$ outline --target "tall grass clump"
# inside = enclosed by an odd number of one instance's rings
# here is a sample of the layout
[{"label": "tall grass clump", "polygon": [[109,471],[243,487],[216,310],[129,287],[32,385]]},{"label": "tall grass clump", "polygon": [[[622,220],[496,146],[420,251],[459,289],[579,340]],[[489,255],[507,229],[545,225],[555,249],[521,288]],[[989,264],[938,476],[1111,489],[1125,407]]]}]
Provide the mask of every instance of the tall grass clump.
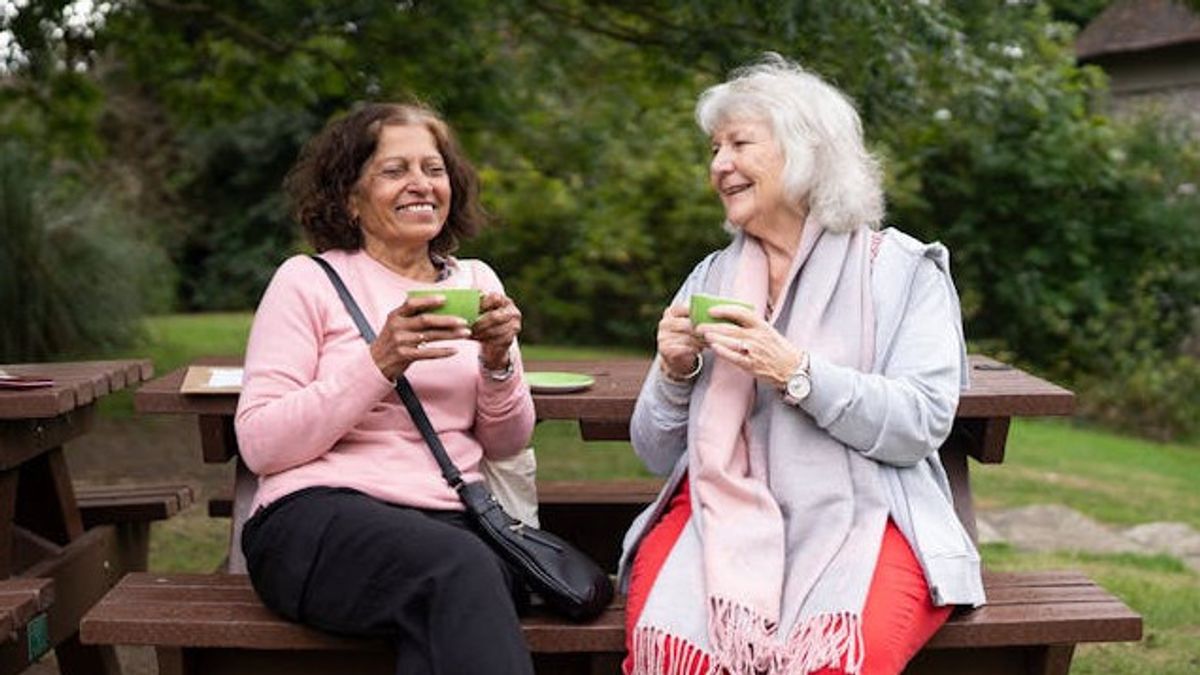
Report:
[{"label": "tall grass clump", "polygon": [[74,171],[55,170],[25,144],[11,141],[0,144],[0,312],[0,362],[29,361],[76,355],[99,355],[131,344],[139,333],[139,318],[146,308],[163,309],[165,292],[172,287],[166,256],[139,228],[136,219],[120,208],[115,197],[101,189],[87,189]]}]

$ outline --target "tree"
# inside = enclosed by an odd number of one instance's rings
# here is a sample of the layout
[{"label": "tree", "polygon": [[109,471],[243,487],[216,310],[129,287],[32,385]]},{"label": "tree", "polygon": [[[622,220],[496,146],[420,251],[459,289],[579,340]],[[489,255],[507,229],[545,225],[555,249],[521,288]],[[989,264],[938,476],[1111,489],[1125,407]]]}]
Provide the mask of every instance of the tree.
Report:
[{"label": "tree", "polygon": [[[943,239],[952,249],[969,331],[977,345],[1074,383],[1118,371],[1128,377],[1147,363],[1171,363],[1195,325],[1200,286],[1194,268],[1200,233],[1193,217],[1200,164],[1194,142],[1174,136],[1165,121],[1133,126],[1115,123],[1093,111],[1092,101],[1105,84],[1099,71],[1075,65],[1071,43],[1078,24],[1100,9],[1091,0],[930,2],[642,0],[517,0],[456,2],[147,0],[114,5],[91,37],[20,38],[30,63],[9,89],[0,126],[48,139],[59,153],[78,146],[100,163],[121,159],[149,179],[173,225],[165,235],[180,269],[182,303],[195,308],[252,306],[275,263],[300,245],[275,189],[301,142],[329,118],[360,100],[421,97],[447,114],[482,171],[486,201],[501,226],[464,249],[493,261],[527,314],[527,338],[650,345],[655,317],[693,263],[724,240],[719,207],[706,188],[705,142],[690,119],[697,93],[767,50],[780,52],[823,74],[857,100],[871,145],[886,161],[891,222],[926,239]],[[154,111],[157,145],[135,155],[132,143],[109,143],[128,108]],[[93,66],[86,72],[35,66],[80,56]],[[37,113],[52,99],[60,112]],[[143,104],[118,108],[120,97]]]}]

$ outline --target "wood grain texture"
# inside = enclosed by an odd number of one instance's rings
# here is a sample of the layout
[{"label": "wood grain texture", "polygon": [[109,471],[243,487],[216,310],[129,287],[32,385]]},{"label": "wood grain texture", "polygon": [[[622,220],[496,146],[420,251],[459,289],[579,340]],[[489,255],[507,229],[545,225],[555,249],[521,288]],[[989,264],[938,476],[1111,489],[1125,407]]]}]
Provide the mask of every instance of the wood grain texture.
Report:
[{"label": "wood grain texture", "polygon": [[[594,424],[627,424],[650,363],[648,359],[619,359],[615,360],[530,360],[525,363],[526,371],[564,371],[588,374],[595,378],[595,384],[587,390],[571,393],[534,395],[538,418],[576,420]],[[962,394],[956,416],[962,418],[1027,416],[1058,416],[1072,414],[1075,403],[1074,394],[1068,390],[987,357],[972,355],[971,387]],[[180,368],[145,384],[135,393],[135,407],[140,412],[233,415],[236,409],[237,395],[184,395],[179,392],[187,368]],[[213,357],[196,360],[197,364],[238,366],[243,362],[237,357]]]},{"label": "wood grain texture", "polygon": [[172,517],[193,503],[195,494],[189,485],[131,485],[127,486],[92,486],[76,488],[76,499],[86,528],[107,524],[160,521]]},{"label": "wood grain texture", "polygon": [[[387,650],[381,642],[356,640],[323,634],[281,619],[261,605],[245,575],[130,574],[85,617],[82,628],[83,641],[98,644],[138,644],[177,647],[212,647],[271,650]],[[1120,601],[1080,574],[1070,572],[1034,572],[984,575],[990,605],[956,614],[928,644],[930,649],[1073,644],[1083,642],[1139,640],[1141,636],[1142,619]],[[598,619],[586,625],[571,625],[550,615],[535,613],[523,619],[526,640],[534,652],[621,652],[624,648],[624,602],[620,598]]]},{"label": "wood grain texture", "polygon": [[0,581],[0,642],[16,639],[18,629],[27,624],[35,615],[46,611],[54,602],[54,585],[52,579],[28,579],[16,578]]},{"label": "wood grain texture", "polygon": [[27,419],[55,417],[87,404],[112,392],[127,388],[152,377],[153,371],[150,360],[126,360],[17,364],[0,364],[1,369],[11,374],[52,378],[54,384],[48,387],[23,390],[0,390],[0,419]]}]

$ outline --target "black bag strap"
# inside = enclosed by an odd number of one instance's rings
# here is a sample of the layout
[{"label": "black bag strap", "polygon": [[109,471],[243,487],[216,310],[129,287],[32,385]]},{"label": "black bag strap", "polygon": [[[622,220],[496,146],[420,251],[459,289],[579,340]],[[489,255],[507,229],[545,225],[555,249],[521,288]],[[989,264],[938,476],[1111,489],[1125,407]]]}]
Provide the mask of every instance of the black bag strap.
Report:
[{"label": "black bag strap", "polygon": [[[463,484],[461,473],[449,457],[414,390],[405,377],[401,375],[395,380],[395,389],[430,449],[441,470],[443,477],[450,486],[457,491]],[[335,288],[338,295],[368,345],[376,340],[376,335],[353,297],[338,274],[329,263],[319,256],[313,255],[311,258],[321,266]]]}]

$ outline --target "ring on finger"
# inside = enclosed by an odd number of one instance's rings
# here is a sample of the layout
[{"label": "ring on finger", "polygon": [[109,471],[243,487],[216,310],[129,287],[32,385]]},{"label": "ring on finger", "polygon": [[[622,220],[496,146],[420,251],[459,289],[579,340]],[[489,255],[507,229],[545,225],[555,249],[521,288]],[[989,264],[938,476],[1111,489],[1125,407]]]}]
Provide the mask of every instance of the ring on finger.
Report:
[{"label": "ring on finger", "polygon": [[737,343],[737,348],[740,353],[744,355],[749,355],[750,350],[748,344],[743,339]]},{"label": "ring on finger", "polygon": [[425,345],[426,341],[424,334],[418,333],[417,336],[417,342],[415,346],[416,349],[423,349]]}]

